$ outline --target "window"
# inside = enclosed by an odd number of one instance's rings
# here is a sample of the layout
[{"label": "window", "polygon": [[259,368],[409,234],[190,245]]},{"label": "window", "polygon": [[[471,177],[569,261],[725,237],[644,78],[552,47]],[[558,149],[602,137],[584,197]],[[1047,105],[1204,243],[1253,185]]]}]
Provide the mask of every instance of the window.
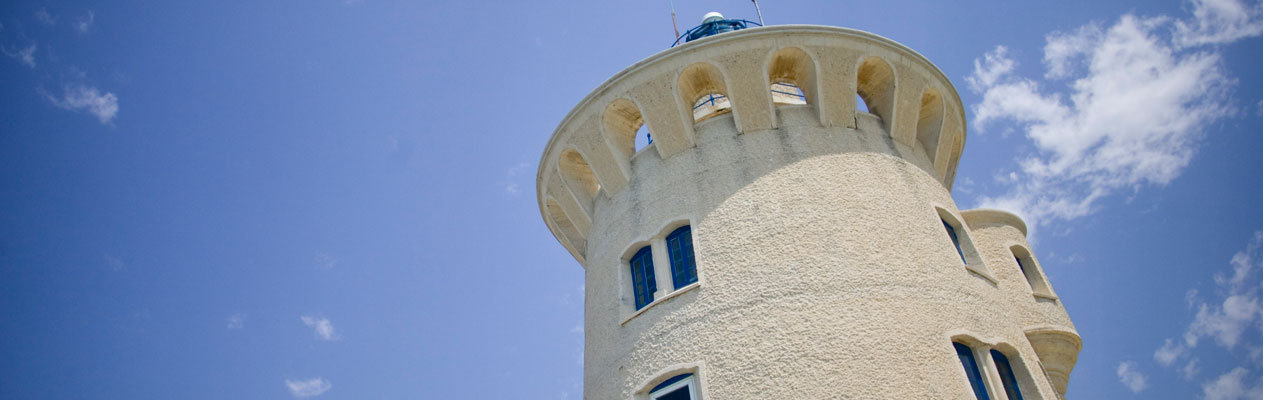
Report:
[{"label": "window", "polygon": [[687,225],[675,230],[667,236],[666,241],[668,249],[674,289],[678,290],[697,281],[697,275],[691,235],[691,227]]},{"label": "window", "polygon": [[1015,245],[1010,248],[1019,269],[1035,296],[1044,298],[1055,299],[1047,283],[1039,270],[1039,266],[1035,263],[1029,250],[1021,246]]},{"label": "window", "polygon": [[1001,379],[1002,385],[1009,400],[1022,400],[1022,398],[1014,372],[1006,356],[1002,353],[991,349],[990,353]]},{"label": "window", "polygon": [[972,349],[967,345],[957,342],[953,342],[955,349],[966,374],[975,396],[979,400],[989,400],[986,387],[981,373],[975,360]]},{"label": "window", "polygon": [[694,375],[690,373],[675,376],[659,384],[650,390],[649,396],[650,400],[700,400],[695,383]]},{"label": "window", "polygon": [[963,263],[967,264],[969,263],[965,260],[965,256],[963,252],[959,238],[954,227],[949,223],[945,220],[941,219],[941,220]]},{"label": "window", "polygon": [[635,300],[635,306],[637,311],[653,301],[653,295],[657,291],[652,256],[652,252],[650,246],[644,246],[631,258],[630,264]]}]

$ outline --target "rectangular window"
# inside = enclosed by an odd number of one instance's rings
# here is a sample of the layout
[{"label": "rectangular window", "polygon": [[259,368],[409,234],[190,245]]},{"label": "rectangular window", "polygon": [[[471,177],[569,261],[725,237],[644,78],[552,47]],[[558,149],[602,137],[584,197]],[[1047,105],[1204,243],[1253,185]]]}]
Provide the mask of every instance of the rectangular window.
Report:
[{"label": "rectangular window", "polygon": [[670,257],[671,266],[674,289],[680,289],[697,281],[697,276],[695,260],[693,250],[690,226],[683,226],[670,233],[666,240]]},{"label": "rectangular window", "polygon": [[630,260],[630,265],[635,301],[635,308],[638,310],[653,301],[653,295],[657,291],[652,258],[652,252],[650,246],[645,246],[638,251]]},{"label": "rectangular window", "polygon": [[966,373],[970,384],[977,400],[989,400],[985,384],[970,347],[958,342],[952,342],[962,365]]},{"label": "rectangular window", "polygon": [[1000,376],[1002,385],[1009,400],[1022,400],[1022,398],[1014,372],[1006,356],[995,350],[991,350],[991,355],[995,363],[998,372]]},{"label": "rectangular window", "polygon": [[963,253],[960,242],[954,227],[945,220],[941,220],[955,247],[955,248],[963,263],[968,264]]}]

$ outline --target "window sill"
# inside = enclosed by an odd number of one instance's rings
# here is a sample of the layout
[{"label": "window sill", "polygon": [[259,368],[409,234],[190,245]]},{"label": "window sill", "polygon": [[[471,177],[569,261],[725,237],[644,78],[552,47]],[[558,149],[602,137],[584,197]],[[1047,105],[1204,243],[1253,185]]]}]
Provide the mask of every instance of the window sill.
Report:
[{"label": "window sill", "polygon": [[972,264],[966,264],[965,267],[968,271],[980,276],[992,283],[994,285],[998,285],[998,280],[994,277],[983,267]]},{"label": "window sill", "polygon": [[1055,302],[1059,300],[1060,299],[1056,296],[1051,294],[1037,293],[1032,293],[1034,297],[1038,300],[1038,299],[1049,300]]},{"label": "window sill", "polygon": [[691,284],[667,294],[660,298],[656,299],[652,302],[637,310],[621,322],[620,326],[625,325],[633,319],[659,304],[665,302],[686,292],[693,290],[700,286],[700,281]]}]

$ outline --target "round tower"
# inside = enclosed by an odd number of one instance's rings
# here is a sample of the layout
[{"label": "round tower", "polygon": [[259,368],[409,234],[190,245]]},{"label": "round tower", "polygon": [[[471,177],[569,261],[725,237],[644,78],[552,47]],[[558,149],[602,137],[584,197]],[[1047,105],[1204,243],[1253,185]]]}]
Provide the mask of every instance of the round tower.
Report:
[{"label": "round tower", "polygon": [[[965,140],[965,112],[955,88],[937,67],[915,51],[875,34],[837,27],[786,25],[735,30],[690,41],[649,57],[614,75],[580,102],[563,120],[544,149],[537,176],[538,205],[547,227],[584,268],[586,282],[584,388],[587,399],[731,399],[922,398],[1053,399],[1062,397],[1082,342],[1026,240],[1026,225],[1016,215],[994,210],[958,211],[950,192]],[[637,133],[644,125],[653,142],[637,149]]]}]

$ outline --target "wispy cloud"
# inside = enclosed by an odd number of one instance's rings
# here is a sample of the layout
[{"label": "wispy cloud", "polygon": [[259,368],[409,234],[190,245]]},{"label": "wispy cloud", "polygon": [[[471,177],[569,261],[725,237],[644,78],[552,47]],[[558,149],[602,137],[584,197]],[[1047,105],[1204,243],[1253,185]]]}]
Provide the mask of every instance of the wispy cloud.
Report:
[{"label": "wispy cloud", "polygon": [[519,195],[521,191],[520,186],[518,183],[513,182],[516,177],[520,175],[529,168],[530,164],[526,162],[523,162],[511,167],[506,170],[505,179],[506,183],[503,184],[503,189],[510,197]]},{"label": "wispy cloud", "polygon": [[57,107],[76,112],[87,112],[93,115],[103,124],[110,124],[119,111],[118,97],[112,92],[101,93],[97,88],[78,84],[64,86],[62,95],[53,95],[45,91],[41,90],[44,96]]},{"label": "wispy cloud", "polygon": [[116,272],[124,270],[127,266],[125,262],[118,258],[109,254],[105,254],[103,257],[107,265],[110,270]]},{"label": "wispy cloud", "polygon": [[0,47],[0,49],[5,55],[18,61],[30,68],[36,68],[36,63],[34,55],[37,50],[37,44],[32,44],[22,49],[11,50],[6,47]]},{"label": "wispy cloud", "polygon": [[1194,19],[1175,21],[1176,43],[1182,47],[1231,43],[1242,38],[1263,35],[1263,4],[1248,5],[1236,0],[1192,0]]},{"label": "wispy cloud", "polygon": [[1247,399],[1254,400],[1263,399],[1263,382],[1254,382],[1251,386],[1243,381],[1249,373],[1248,369],[1238,367],[1203,385],[1203,399],[1208,400],[1238,400]]},{"label": "wispy cloud", "polygon": [[245,315],[239,313],[229,316],[226,320],[227,324],[227,328],[231,330],[236,330],[244,328]]},{"label": "wispy cloud", "polygon": [[300,398],[304,398],[318,396],[326,392],[332,388],[331,383],[320,377],[304,380],[285,380],[285,384],[293,397]]},{"label": "wispy cloud", "polygon": [[41,23],[45,25],[52,26],[57,24],[57,17],[49,13],[45,8],[42,7],[35,11],[34,15],[36,20]]},{"label": "wispy cloud", "polygon": [[[1035,149],[1014,159],[1020,169],[1010,175],[1003,194],[979,197],[981,206],[1013,210],[1027,219],[1032,228],[1056,220],[1069,220],[1093,213],[1097,201],[1117,192],[1153,185],[1162,186],[1179,176],[1192,158],[1204,134],[1203,127],[1237,112],[1226,96],[1237,83],[1226,71],[1218,48],[1197,47],[1259,35],[1257,7],[1245,7],[1235,0],[1193,1],[1194,17],[1181,21],[1167,16],[1139,17],[1128,13],[1111,25],[1090,24],[1072,30],[1047,34],[1043,57],[1046,70],[1044,81],[1018,76],[1015,61],[1004,46],[999,46],[975,61],[975,70],[966,81],[983,99],[973,106],[976,128],[982,132],[1005,120],[1021,128]],[[1218,21],[1233,21],[1223,26]]]},{"label": "wispy cloud", "polygon": [[322,252],[317,252],[315,255],[315,261],[318,266],[325,269],[331,269],[337,264],[338,260],[327,254]]},{"label": "wispy cloud", "polygon": [[95,18],[95,14],[92,10],[88,10],[85,16],[79,18],[75,21],[74,25],[75,30],[82,34],[88,33],[92,27],[94,23]]},{"label": "wispy cloud", "polygon": [[1139,393],[1147,388],[1146,378],[1143,374],[1136,370],[1135,363],[1130,361],[1126,361],[1119,364],[1116,371],[1119,381],[1129,390],[1134,393]]},{"label": "wispy cloud", "polygon": [[[1259,343],[1258,330],[1263,319],[1263,251],[1263,231],[1256,231],[1244,249],[1234,254],[1229,261],[1229,268],[1215,273],[1212,278],[1216,288],[1206,299],[1196,290],[1189,290],[1185,296],[1184,302],[1195,314],[1180,338],[1168,338],[1154,353],[1154,360],[1160,365],[1170,367],[1182,363],[1175,371],[1190,381],[1202,371],[1196,351],[1202,343],[1209,339],[1226,351],[1237,356],[1239,362],[1259,362],[1263,354],[1263,343]],[[1241,397],[1240,393],[1256,393],[1263,397],[1263,383],[1253,385],[1248,391],[1240,382],[1250,375],[1250,371],[1241,366],[1203,385],[1207,398],[1233,399],[1262,397]]]},{"label": "wispy cloud", "polygon": [[313,329],[317,337],[326,341],[331,341],[340,339],[340,335],[335,329],[330,320],[324,317],[319,317],[310,315],[306,315],[301,317],[302,322],[307,326]]}]

